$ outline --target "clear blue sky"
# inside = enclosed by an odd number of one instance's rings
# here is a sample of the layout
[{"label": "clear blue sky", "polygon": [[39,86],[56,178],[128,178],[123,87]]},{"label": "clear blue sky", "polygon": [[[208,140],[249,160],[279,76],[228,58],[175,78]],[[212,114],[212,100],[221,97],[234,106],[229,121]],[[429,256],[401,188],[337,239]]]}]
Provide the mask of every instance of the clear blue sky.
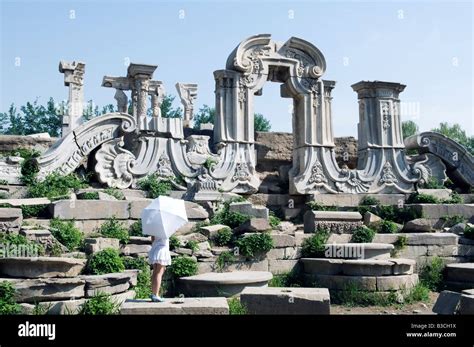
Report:
[{"label": "clear blue sky", "polygon": [[[6,111],[12,102],[18,105],[38,98],[42,104],[51,96],[56,100],[67,99],[67,90],[63,85],[63,77],[58,71],[59,60],[80,60],[86,62],[85,97],[100,105],[114,103],[114,90],[100,87],[103,75],[126,75],[126,61],[159,65],[153,78],[164,81],[167,92],[176,95],[174,84],[178,82],[191,82],[199,84],[197,105],[214,105],[214,70],[223,69],[228,55],[241,40],[258,33],[270,33],[276,41],[284,41],[293,36],[301,37],[315,44],[326,56],[327,70],[323,78],[337,81],[333,94],[333,121],[336,136],[356,135],[358,113],[357,98],[350,85],[361,80],[380,80],[404,83],[407,87],[400,97],[408,106],[402,119],[414,119],[422,130],[428,130],[443,121],[461,124],[470,135],[474,133],[473,84],[473,6],[471,2],[423,2],[411,3],[398,1],[372,2],[339,1],[333,2],[232,1],[226,4],[212,1],[169,2],[155,1],[1,1],[1,40],[0,111]],[[256,110],[271,120],[274,131],[292,131],[288,99],[279,98],[279,84],[267,83],[256,103]],[[70,18],[73,10],[76,18]]]}]

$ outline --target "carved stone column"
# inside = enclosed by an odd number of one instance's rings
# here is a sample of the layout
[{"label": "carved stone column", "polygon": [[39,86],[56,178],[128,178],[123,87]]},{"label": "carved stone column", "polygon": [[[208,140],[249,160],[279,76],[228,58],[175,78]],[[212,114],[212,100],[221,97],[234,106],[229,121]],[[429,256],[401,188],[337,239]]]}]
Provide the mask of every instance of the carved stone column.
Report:
[{"label": "carved stone column", "polygon": [[69,87],[69,92],[67,113],[63,115],[62,126],[62,137],[64,137],[82,123],[84,99],[83,88],[83,79],[85,71],[85,63],[79,62],[71,62],[61,61],[59,65],[59,72],[64,74],[64,84]]},{"label": "carved stone column", "polygon": [[161,105],[163,101],[165,94],[165,92],[163,84],[161,81],[150,81],[149,89],[149,93],[151,96],[151,100],[152,116],[155,117],[160,117],[162,116],[161,111]]},{"label": "carved stone column", "polygon": [[194,106],[194,102],[197,97],[197,84],[185,83],[177,83],[175,85],[179,95],[184,108],[184,121],[183,123],[184,127],[190,127],[190,123],[193,117]]}]

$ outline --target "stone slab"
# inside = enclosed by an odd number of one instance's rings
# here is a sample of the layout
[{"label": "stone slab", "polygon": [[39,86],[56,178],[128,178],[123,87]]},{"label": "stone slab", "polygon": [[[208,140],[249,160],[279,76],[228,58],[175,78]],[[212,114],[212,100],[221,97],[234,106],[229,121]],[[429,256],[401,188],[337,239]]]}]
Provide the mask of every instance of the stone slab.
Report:
[{"label": "stone slab", "polygon": [[377,291],[390,291],[407,290],[415,286],[418,282],[418,274],[412,274],[410,275],[386,276],[377,277]]},{"label": "stone slab", "polygon": [[4,278],[0,279],[0,282],[5,281],[11,281],[16,290],[16,300],[19,302],[25,302],[30,303],[57,300],[75,299],[84,297],[84,293],[85,281],[77,277],[72,278],[53,278],[31,279],[14,279]]},{"label": "stone slab", "polygon": [[191,297],[216,296],[223,296],[228,297],[238,294],[247,286],[255,286],[260,287],[268,285],[268,281],[273,277],[271,273],[266,271],[237,271],[235,272],[230,272],[216,273],[214,272],[201,274],[193,276],[185,277],[179,279],[179,287],[184,294]]},{"label": "stone slab", "polygon": [[412,233],[404,234],[407,238],[407,245],[457,245],[459,237],[456,235],[451,233],[447,233],[443,232],[444,233]]},{"label": "stone slab", "polygon": [[229,314],[229,307],[226,299],[217,297],[207,298],[204,297],[200,298],[187,298],[165,299],[165,302],[159,303],[152,302],[149,300],[126,300],[122,305],[120,314],[125,315],[185,315],[189,314],[194,315],[225,315]]},{"label": "stone slab", "polygon": [[295,237],[287,234],[281,233],[270,233],[270,235],[273,241],[273,247],[276,248],[292,247],[296,245]]},{"label": "stone slab", "polygon": [[107,248],[110,248],[118,250],[120,249],[120,242],[118,239],[112,238],[107,238],[100,237],[96,238],[88,238],[84,239],[84,244],[85,252],[88,254],[93,254],[98,252]]},{"label": "stone slab", "polygon": [[411,206],[415,211],[421,212],[424,218],[435,219],[439,219],[446,216],[450,216],[459,215],[464,217],[468,219],[474,215],[474,204],[408,204],[405,206]]},{"label": "stone slab", "polygon": [[445,269],[446,273],[446,279],[449,281],[465,282],[469,282],[474,283],[474,263],[461,263],[457,264],[448,264]]},{"label": "stone slab", "polygon": [[132,284],[137,282],[137,272],[130,272],[114,273],[99,275],[92,275],[80,276],[85,282],[85,293],[86,297],[90,297],[95,295],[100,292],[108,294],[113,294],[120,293],[124,292],[128,290]]},{"label": "stone slab", "polygon": [[44,257],[22,258],[18,257],[16,258],[0,258],[0,276],[6,276],[16,278],[40,278],[63,277],[74,277],[80,274],[86,263],[86,259],[82,259],[58,257]]},{"label": "stone slab", "polygon": [[273,274],[281,274],[288,273],[294,270],[298,265],[298,260],[286,259],[280,259],[276,260],[269,260],[269,262],[268,271],[272,273]]},{"label": "stone slab", "polygon": [[459,314],[464,315],[474,315],[474,295],[470,295],[466,294],[463,293],[460,300]]},{"label": "stone slab", "polygon": [[461,296],[461,294],[457,292],[449,291],[446,290],[441,292],[432,310],[435,313],[442,315],[451,315],[455,314],[458,308]]},{"label": "stone slab", "polygon": [[129,211],[129,202],[125,201],[111,201],[89,200],[61,200],[51,204],[49,207],[54,218],[66,219],[67,220],[73,219],[78,220],[89,220],[106,219],[114,217],[118,219],[129,219],[130,216]]},{"label": "stone slab", "polygon": [[[23,221],[22,210],[19,208],[0,208],[0,232],[19,232],[21,225]],[[0,203],[4,203],[4,200],[0,200]]]},{"label": "stone slab", "polygon": [[317,228],[320,227],[328,228],[331,232],[344,233],[348,233],[357,227],[363,225],[361,213],[357,212],[337,211],[307,211],[304,215],[304,233],[314,233]]},{"label": "stone slab", "polygon": [[266,287],[268,288],[254,287],[246,287],[240,296],[240,301],[250,314],[312,314],[325,315],[330,314],[330,298],[328,289],[324,288],[295,288],[297,287],[284,288]]}]

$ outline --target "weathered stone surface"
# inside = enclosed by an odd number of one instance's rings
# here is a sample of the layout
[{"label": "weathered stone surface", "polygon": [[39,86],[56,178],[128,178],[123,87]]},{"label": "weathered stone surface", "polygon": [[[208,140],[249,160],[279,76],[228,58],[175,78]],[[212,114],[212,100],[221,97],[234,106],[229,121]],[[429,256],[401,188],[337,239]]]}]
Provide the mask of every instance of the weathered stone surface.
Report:
[{"label": "weathered stone surface", "polygon": [[456,245],[458,241],[458,236],[454,234],[448,233],[418,233],[414,234],[407,234],[407,245]]},{"label": "weathered stone surface", "polygon": [[390,258],[390,253],[394,248],[393,244],[372,243],[345,243],[333,244],[327,243],[325,246],[324,256],[327,258],[359,259],[385,259]]},{"label": "weathered stone surface", "polygon": [[110,248],[118,250],[120,249],[120,244],[119,240],[114,238],[109,238],[99,237],[97,238],[85,238],[84,240],[85,252],[88,254],[93,254],[98,252],[107,248]]},{"label": "weathered stone surface", "polygon": [[303,258],[300,260],[303,265],[303,269],[304,273],[316,275],[336,275],[359,276],[386,276],[406,274],[412,274],[414,269],[415,261],[408,259],[367,260],[362,259],[356,260],[328,259],[322,258]]},{"label": "weathered stone surface", "polygon": [[44,198],[21,198],[17,199],[2,199],[2,204],[6,204],[10,205],[14,207],[19,207],[23,205],[27,206],[42,205],[47,205],[51,203],[50,199]]},{"label": "weathered stone surface", "polygon": [[351,234],[330,234],[328,239],[326,243],[330,244],[337,243],[335,244],[344,243],[350,243],[353,235]]},{"label": "weathered stone surface", "polygon": [[206,251],[211,249],[210,243],[208,241],[204,241],[202,242],[201,242],[197,244],[198,250],[202,251]]},{"label": "weathered stone surface", "polygon": [[35,257],[31,258],[0,258],[0,275],[18,278],[39,278],[62,277],[76,277],[82,270],[86,263],[85,259],[66,258],[58,257]]},{"label": "weathered stone surface", "polygon": [[314,233],[317,228],[326,228],[335,233],[349,233],[359,226],[363,225],[361,213],[357,212],[337,211],[307,211],[304,216],[304,233]]},{"label": "weathered stone surface", "polygon": [[443,315],[451,315],[455,314],[458,308],[461,297],[461,294],[457,292],[449,291],[446,290],[441,292],[432,310],[435,313]]},{"label": "weathered stone surface", "polygon": [[89,200],[61,200],[51,204],[50,209],[54,218],[67,219],[86,220],[90,219],[94,220],[101,219],[106,219],[114,217],[118,219],[129,219],[129,213],[128,209],[129,203],[126,201],[111,201]]},{"label": "weathered stone surface", "polygon": [[295,231],[297,230],[296,226],[292,222],[286,221],[281,221],[277,228],[277,230],[281,231],[281,232],[294,235]]},{"label": "weathered stone surface", "polygon": [[148,244],[148,245],[152,244],[151,236],[131,236],[128,243],[131,244],[135,244],[139,245]]},{"label": "weathered stone surface", "polygon": [[314,258],[301,258],[300,261],[302,264],[304,273],[310,274],[333,275],[342,274],[342,269],[343,259],[336,259]]},{"label": "weathered stone surface", "polygon": [[372,242],[377,243],[381,243],[392,244],[396,242],[399,239],[400,235],[401,234],[389,234],[377,233],[372,241]]},{"label": "weathered stone surface", "polygon": [[302,247],[286,247],[285,250],[285,258],[291,260],[297,259],[301,258]]},{"label": "weathered stone surface", "polygon": [[312,236],[311,234],[308,234],[301,231],[296,231],[295,234],[295,244],[296,246],[300,246],[303,244],[304,240]]},{"label": "weathered stone surface", "polygon": [[261,218],[251,218],[245,222],[235,229],[235,232],[240,234],[248,232],[260,232],[270,230],[271,228],[270,224],[269,224],[268,220]]},{"label": "weathered stone surface", "polygon": [[364,225],[368,226],[375,223],[382,221],[382,218],[371,212],[366,212],[364,215]]},{"label": "weathered stone surface", "polygon": [[267,252],[266,254],[266,258],[270,260],[279,259],[284,259],[285,257],[285,248],[274,248]]},{"label": "weathered stone surface", "polygon": [[198,243],[207,241],[207,237],[200,233],[192,233],[190,234],[177,236],[178,240],[180,241],[183,246],[187,244],[188,241],[193,241],[198,242]]},{"label": "weathered stone surface", "polygon": [[462,216],[466,218],[471,218],[474,214],[474,204],[413,204],[409,205],[405,205],[411,207],[417,211],[422,213],[424,218],[433,219],[439,219],[445,216],[451,216],[458,215]]},{"label": "weathered stone surface", "polygon": [[31,279],[8,279],[6,278],[0,279],[0,282],[5,281],[13,282],[12,283],[16,290],[16,298],[17,302],[26,302],[30,303],[54,300],[65,300],[73,298],[80,298],[84,297],[84,291],[85,281],[77,277],[72,278],[53,278]]},{"label": "weathered stone surface", "polygon": [[85,296],[90,297],[100,293],[112,294],[121,293],[127,291],[133,283],[136,283],[137,279],[137,272],[130,272],[114,273],[107,274],[101,275],[92,275],[80,276],[85,282]]},{"label": "weathered stone surface", "polygon": [[452,190],[450,189],[425,189],[419,188],[418,191],[418,193],[423,194],[425,194],[433,196],[441,200],[449,199],[452,192]]},{"label": "weathered stone surface", "polygon": [[474,283],[474,263],[461,263],[459,264],[448,264],[445,269],[446,273],[446,279],[449,281],[467,282]]},{"label": "weathered stone surface", "polygon": [[412,274],[408,275],[386,276],[377,277],[377,291],[391,291],[404,290],[409,289],[415,286],[418,282],[418,274]]},{"label": "weathered stone surface", "polygon": [[147,244],[127,244],[121,246],[120,251],[123,254],[129,256],[144,256],[148,254],[148,253],[151,249],[151,245]]},{"label": "weathered stone surface", "polygon": [[292,236],[287,234],[277,233],[271,233],[270,236],[272,237],[273,243],[273,247],[276,248],[288,247],[292,247],[296,245],[295,237]]},{"label": "weathered stone surface", "polygon": [[273,274],[281,274],[288,273],[294,270],[298,265],[298,260],[282,259],[274,260],[276,259],[270,259],[268,264],[268,271],[272,273]]},{"label": "weathered stone surface", "polygon": [[10,152],[18,150],[20,148],[30,149],[34,149],[38,151],[43,152],[49,148],[58,139],[52,137],[48,138],[42,137],[37,137],[17,135],[0,135],[0,152]]},{"label": "weathered stone surface", "polygon": [[404,232],[432,232],[434,229],[431,220],[423,218],[419,218],[406,222],[402,230]]},{"label": "weathered stone surface", "polygon": [[340,194],[314,194],[310,196],[311,200],[324,205],[331,206],[353,207],[358,206],[361,200],[366,196],[373,197],[379,200],[382,205],[397,205],[401,202],[403,203],[405,200],[405,194],[352,194],[342,193]]},{"label": "weathered stone surface", "polygon": [[427,248],[427,256],[434,256],[447,257],[454,256],[458,255],[458,246],[456,245],[440,245],[442,246],[434,245],[428,245]]},{"label": "weathered stone surface", "polygon": [[357,276],[329,275],[305,275],[306,281],[309,280],[309,284],[330,289],[339,290],[344,290],[349,287],[354,287],[359,290],[376,291],[377,289],[377,277]]},{"label": "weathered stone surface", "polygon": [[211,251],[207,250],[200,250],[193,252],[193,255],[199,259],[204,258],[213,258],[214,260],[214,255]]},{"label": "weathered stone surface", "polygon": [[166,299],[165,302],[160,303],[150,302],[150,300],[126,300],[123,304],[121,308],[120,314],[125,315],[181,315],[185,314],[198,315],[226,315],[230,313],[226,298],[213,297],[207,298],[202,298],[186,298]]},{"label": "weathered stone surface", "polygon": [[174,252],[178,253],[176,254],[187,255],[192,255],[193,253],[193,251],[192,250],[187,248],[180,247],[175,249],[174,248]]},{"label": "weathered stone surface", "polygon": [[232,212],[236,212],[257,218],[261,218],[268,219],[269,217],[269,209],[264,206],[257,206],[259,205],[254,206],[251,202],[244,201],[246,202],[235,202],[230,204],[229,207],[229,211]]},{"label": "weathered stone surface", "polygon": [[267,286],[269,280],[273,277],[270,272],[262,271],[237,271],[231,272],[216,273],[212,272],[193,276],[185,277],[179,279],[179,285],[182,292],[191,297],[198,296],[222,296],[229,297],[241,293],[246,286],[256,286],[258,287]]},{"label": "weathered stone surface", "polygon": [[205,236],[210,239],[212,239],[217,235],[219,231],[227,229],[231,230],[230,229],[228,226],[220,224],[215,224],[217,225],[212,225],[208,226],[200,227],[200,232]]},{"label": "weathered stone surface", "polygon": [[454,234],[459,235],[463,233],[466,227],[466,223],[459,223],[449,228],[448,232]]},{"label": "weathered stone surface", "polygon": [[[0,232],[19,232],[23,219],[22,210],[18,208],[0,208]],[[4,199],[0,201],[4,204]]]},{"label": "weathered stone surface", "polygon": [[241,294],[240,298],[241,302],[246,308],[249,314],[330,314],[330,299],[328,289],[324,288],[275,288],[247,287]]}]

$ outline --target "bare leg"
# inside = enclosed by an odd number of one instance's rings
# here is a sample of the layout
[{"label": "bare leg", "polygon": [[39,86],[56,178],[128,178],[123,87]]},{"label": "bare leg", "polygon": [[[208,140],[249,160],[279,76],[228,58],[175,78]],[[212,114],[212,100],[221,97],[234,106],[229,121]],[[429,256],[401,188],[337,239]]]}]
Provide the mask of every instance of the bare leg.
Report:
[{"label": "bare leg", "polygon": [[152,284],[152,293],[156,295],[157,296],[159,296],[160,289],[161,287],[162,277],[166,268],[167,267],[160,264],[155,264],[153,265]]}]

